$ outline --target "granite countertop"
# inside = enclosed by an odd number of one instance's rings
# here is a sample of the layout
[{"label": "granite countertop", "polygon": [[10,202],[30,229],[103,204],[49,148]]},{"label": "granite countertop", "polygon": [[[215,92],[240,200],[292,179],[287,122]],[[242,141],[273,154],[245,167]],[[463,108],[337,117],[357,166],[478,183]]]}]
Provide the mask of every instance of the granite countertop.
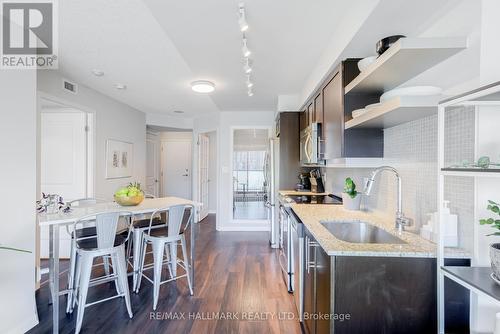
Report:
[{"label": "granite countertop", "polygon": [[[344,210],[343,206],[337,205],[292,204],[291,208],[300,219],[307,229],[314,237],[328,255],[349,256],[377,256],[400,257],[436,257],[436,245],[414,233],[403,232],[400,236],[394,226],[394,218],[384,216],[369,212]],[[380,244],[352,243],[344,241],[338,239],[319,223],[322,221],[364,221],[383,229],[406,242],[405,244]]]},{"label": "granite countertop", "polygon": [[304,191],[288,190],[279,190],[278,193],[282,196],[289,196],[302,195],[306,196],[311,195],[327,195],[329,194],[325,192],[321,193],[316,193],[308,191]]}]

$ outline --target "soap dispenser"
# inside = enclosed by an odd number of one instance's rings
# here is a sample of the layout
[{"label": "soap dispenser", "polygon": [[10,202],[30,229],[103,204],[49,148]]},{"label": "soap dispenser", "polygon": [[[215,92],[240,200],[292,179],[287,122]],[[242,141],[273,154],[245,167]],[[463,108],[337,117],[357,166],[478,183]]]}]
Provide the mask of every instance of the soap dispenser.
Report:
[{"label": "soap dispenser", "polygon": [[450,202],[445,200],[443,203],[443,207],[441,211],[441,224],[443,237],[444,247],[458,247],[458,216],[454,214],[451,214],[449,206]]}]

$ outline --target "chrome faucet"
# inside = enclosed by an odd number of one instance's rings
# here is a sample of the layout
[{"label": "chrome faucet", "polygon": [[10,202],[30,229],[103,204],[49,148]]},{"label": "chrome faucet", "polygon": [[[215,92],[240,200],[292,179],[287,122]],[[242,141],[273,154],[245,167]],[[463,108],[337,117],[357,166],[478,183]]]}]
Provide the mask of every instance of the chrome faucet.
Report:
[{"label": "chrome faucet", "polygon": [[379,173],[383,171],[387,171],[391,172],[396,175],[397,181],[397,189],[398,193],[397,198],[397,210],[396,215],[395,226],[399,233],[403,231],[405,226],[409,226],[412,224],[412,220],[404,215],[402,211],[402,181],[401,177],[396,169],[390,166],[382,166],[372,171],[371,176],[366,183],[364,191],[365,195],[369,196],[372,189],[373,183],[375,182],[375,178]]}]

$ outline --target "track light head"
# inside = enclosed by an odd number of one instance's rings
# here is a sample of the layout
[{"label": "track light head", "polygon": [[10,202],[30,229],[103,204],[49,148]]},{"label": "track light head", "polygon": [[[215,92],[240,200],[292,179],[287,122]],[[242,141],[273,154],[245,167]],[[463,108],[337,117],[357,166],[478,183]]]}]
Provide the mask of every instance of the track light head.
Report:
[{"label": "track light head", "polygon": [[247,45],[247,40],[244,36],[243,40],[243,44],[242,49],[243,57],[247,58],[251,55],[251,51],[249,49]]},{"label": "track light head", "polygon": [[243,69],[244,67],[244,71],[246,74],[250,74],[252,71],[252,67],[251,69],[250,63],[248,58],[245,58],[245,63]]},{"label": "track light head", "polygon": [[251,82],[250,75],[247,75],[247,79],[246,84],[249,89],[253,87],[253,83]]},{"label": "track light head", "polygon": [[242,1],[239,5],[239,11],[238,9],[239,15],[239,17],[238,22],[240,27],[240,31],[242,32],[246,32],[247,31],[249,27],[247,21],[246,22],[246,17],[244,4]]}]

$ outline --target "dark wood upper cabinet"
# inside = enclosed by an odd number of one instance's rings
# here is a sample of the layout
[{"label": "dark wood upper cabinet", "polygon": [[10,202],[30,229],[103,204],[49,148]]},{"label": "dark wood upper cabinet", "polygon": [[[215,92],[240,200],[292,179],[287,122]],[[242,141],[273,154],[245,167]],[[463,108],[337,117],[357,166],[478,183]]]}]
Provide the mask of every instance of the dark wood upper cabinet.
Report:
[{"label": "dark wood upper cabinet", "polygon": [[308,115],[308,125],[312,124],[314,121],[314,103],[312,102],[308,105],[307,109]]},{"label": "dark wood upper cabinet", "polygon": [[322,126],[322,134],[324,141],[324,145],[325,159],[330,159],[341,158],[343,155],[343,101],[341,73],[337,72],[333,78],[325,85],[322,91],[324,119]]},{"label": "dark wood upper cabinet", "polygon": [[315,97],[314,102],[314,122],[319,123],[323,123],[324,116],[323,115],[323,97],[321,91],[320,94]]},{"label": "dark wood upper cabinet", "polygon": [[313,122],[321,123],[321,138],[324,142],[324,156],[326,160],[341,158],[376,158],[383,157],[383,129],[345,129],[345,122],[351,119],[352,111],[378,101],[380,96],[372,93],[349,94],[345,96],[344,87],[360,73],[357,67],[358,59],[347,59],[340,64],[328,77],[315,94],[313,99],[308,101],[304,107],[307,115],[307,125]]},{"label": "dark wood upper cabinet", "polygon": [[304,130],[308,125],[308,115],[307,110],[303,110],[300,114],[299,119],[299,123],[300,131]]}]

